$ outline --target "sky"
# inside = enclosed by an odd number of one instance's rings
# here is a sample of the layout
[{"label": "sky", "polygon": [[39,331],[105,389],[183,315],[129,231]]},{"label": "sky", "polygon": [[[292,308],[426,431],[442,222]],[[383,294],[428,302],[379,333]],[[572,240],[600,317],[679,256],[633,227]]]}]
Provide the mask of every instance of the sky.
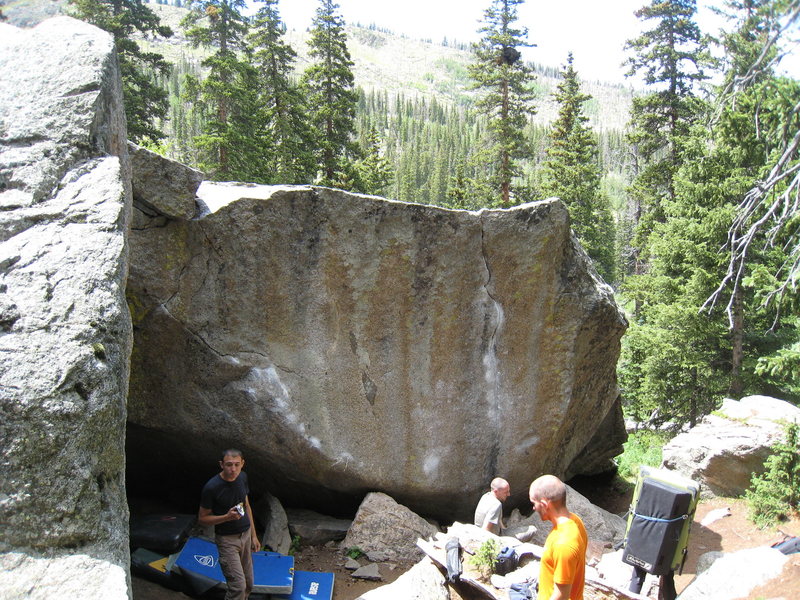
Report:
[{"label": "sky", "polygon": [[[642,25],[633,12],[650,2],[646,0],[528,0],[518,8],[518,24],[528,28],[528,41],[537,45],[524,52],[525,59],[548,66],[558,67],[564,64],[569,52],[573,52],[575,67],[582,79],[623,83],[625,70],[621,65],[625,58],[624,43],[641,32]],[[490,4],[490,0],[338,0],[339,13],[347,23],[378,26],[410,37],[440,42],[446,38],[451,41],[470,42],[479,40],[478,30],[485,10]],[[280,15],[288,27],[300,30],[308,28],[319,4],[318,0],[279,0]],[[723,22],[708,8],[713,4],[719,5],[720,1],[698,0],[697,22],[705,33],[717,33]],[[788,72],[800,78],[800,49],[797,49]]]},{"label": "sky", "polygon": [[[525,51],[525,58],[544,65],[557,67],[565,63],[568,52],[573,51],[575,68],[583,79],[595,79],[617,82],[623,82],[625,69],[620,66],[624,59],[623,48],[625,41],[637,35],[641,25],[633,12],[646,4],[647,0],[527,0],[518,10],[518,25],[528,27],[528,41],[537,45]],[[372,24],[411,37],[441,42],[444,38],[461,42],[477,41],[480,37],[477,32],[485,10],[491,4],[489,0],[338,0],[339,12],[347,23],[358,23],[367,26]],[[280,15],[288,27],[300,30],[309,27],[318,5],[318,0],[279,0]]]}]

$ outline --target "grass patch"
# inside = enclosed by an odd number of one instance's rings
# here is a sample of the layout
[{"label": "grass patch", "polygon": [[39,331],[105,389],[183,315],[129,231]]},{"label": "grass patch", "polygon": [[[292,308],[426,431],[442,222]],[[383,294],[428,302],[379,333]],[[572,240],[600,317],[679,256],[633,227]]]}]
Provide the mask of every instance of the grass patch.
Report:
[{"label": "grass patch", "polygon": [[674,435],[668,432],[640,430],[629,434],[628,440],[624,445],[624,453],[617,458],[619,476],[630,483],[635,483],[638,476],[640,466],[659,467],[662,461],[662,448]]},{"label": "grass patch", "polygon": [[288,555],[295,555],[299,553],[301,545],[301,538],[298,534],[292,537],[290,547],[288,551]]}]

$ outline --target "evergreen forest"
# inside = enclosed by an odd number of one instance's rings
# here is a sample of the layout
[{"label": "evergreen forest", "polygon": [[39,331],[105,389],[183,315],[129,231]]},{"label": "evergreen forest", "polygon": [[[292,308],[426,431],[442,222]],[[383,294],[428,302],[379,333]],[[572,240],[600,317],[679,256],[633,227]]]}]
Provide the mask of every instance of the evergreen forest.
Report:
[{"label": "evergreen forest", "polygon": [[[558,196],[569,209],[573,231],[629,317],[618,373],[626,416],[652,426],[682,427],[713,411],[723,398],[759,394],[800,402],[800,303],[796,292],[800,270],[800,81],[781,73],[781,60],[800,32],[800,0],[719,0],[715,7],[726,23],[720,32],[699,29],[696,0],[643,0],[637,14],[643,33],[625,43],[626,65],[637,89],[583,80],[570,53],[557,68],[523,61],[523,49],[536,43],[516,13],[524,0],[487,0],[477,44],[410,40],[377,27],[345,23],[334,0],[320,0],[309,31],[289,31],[281,19],[277,0],[177,0],[172,4],[148,4],[138,0],[70,0],[70,12],[113,33],[120,58],[130,140],[204,171],[209,179],[274,184],[315,184],[452,209],[503,208]],[[356,46],[377,52],[394,44],[409,52],[422,52],[431,70],[401,64],[390,74],[371,75],[353,53]]]}]

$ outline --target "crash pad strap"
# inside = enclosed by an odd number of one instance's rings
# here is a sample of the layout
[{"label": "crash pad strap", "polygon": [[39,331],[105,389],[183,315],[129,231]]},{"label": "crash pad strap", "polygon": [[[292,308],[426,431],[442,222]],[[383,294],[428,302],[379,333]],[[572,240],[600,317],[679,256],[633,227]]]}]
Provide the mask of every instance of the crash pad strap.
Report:
[{"label": "crash pad strap", "polygon": [[659,518],[646,515],[640,514],[634,511],[631,511],[634,517],[649,521],[655,522],[670,523],[685,520],[689,518],[688,514],[681,515],[677,517],[670,519]]}]

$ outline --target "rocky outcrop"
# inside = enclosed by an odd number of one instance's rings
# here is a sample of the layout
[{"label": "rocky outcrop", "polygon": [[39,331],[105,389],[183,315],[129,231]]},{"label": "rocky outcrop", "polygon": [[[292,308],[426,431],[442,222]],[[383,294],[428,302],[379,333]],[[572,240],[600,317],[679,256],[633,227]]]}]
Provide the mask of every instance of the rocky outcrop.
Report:
[{"label": "rocky outcrop", "polygon": [[29,31],[0,24],[0,308],[0,481],[0,570],[4,597],[49,598],[55,588],[62,595],[86,598],[127,598],[128,531],[124,456],[125,406],[132,335],[124,293],[127,270],[126,234],[130,209],[129,171],[119,75],[111,35],[72,19],[58,16]]},{"label": "rocky outcrop", "polygon": [[443,574],[430,559],[425,558],[393,582],[362,594],[357,600],[394,600],[400,598],[407,600],[447,600],[451,597]]},{"label": "rocky outcrop", "polygon": [[[617,400],[615,369],[625,319],[570,232],[567,210],[559,201],[544,201],[506,210],[468,212],[405,204],[314,187],[277,187],[203,183],[199,191],[200,213],[193,219],[138,216],[132,236],[131,276],[128,291],[136,331],[129,404],[132,478],[149,471],[149,459],[169,454],[183,464],[216,464],[214,451],[230,444],[244,447],[253,486],[269,486],[287,503],[353,509],[366,490],[382,490],[420,512],[444,518],[469,514],[490,479],[500,473],[512,483],[512,502],[527,503],[526,487],[536,472],[581,473],[590,460],[576,460],[594,438],[592,457],[618,452],[621,429],[617,417],[606,419]],[[181,475],[165,468],[165,485]]]},{"label": "rocky outcrop", "polygon": [[747,597],[752,590],[768,582],[773,582],[772,589],[779,591],[781,587],[780,575],[784,564],[788,561],[788,557],[777,550],[767,547],[762,547],[742,550],[732,553],[727,553],[715,561],[709,568],[698,575],[681,593],[680,600],[732,600]]},{"label": "rocky outcrop", "polygon": [[134,203],[138,210],[148,217],[160,216],[176,219],[190,219],[197,213],[196,193],[204,177],[202,172],[177,163],[128,141],[132,172],[132,189]]},{"label": "rocky outcrop", "polygon": [[783,436],[783,423],[793,421],[800,422],[800,409],[785,401],[763,396],[750,396],[737,401],[725,398],[720,409],[711,415],[707,416],[696,426],[672,439],[663,449],[663,467],[672,470],[701,483],[701,493],[704,497],[717,496],[735,497],[741,495],[749,488],[752,474],[764,472],[764,462],[771,452],[771,448]]},{"label": "rocky outcrop", "polygon": [[381,493],[370,493],[364,499],[341,545],[346,548],[356,547],[367,554],[371,560],[377,560],[376,556],[383,560],[418,560],[423,554],[416,546],[417,538],[427,539],[437,533],[438,529],[404,506],[399,504],[390,497]]}]

